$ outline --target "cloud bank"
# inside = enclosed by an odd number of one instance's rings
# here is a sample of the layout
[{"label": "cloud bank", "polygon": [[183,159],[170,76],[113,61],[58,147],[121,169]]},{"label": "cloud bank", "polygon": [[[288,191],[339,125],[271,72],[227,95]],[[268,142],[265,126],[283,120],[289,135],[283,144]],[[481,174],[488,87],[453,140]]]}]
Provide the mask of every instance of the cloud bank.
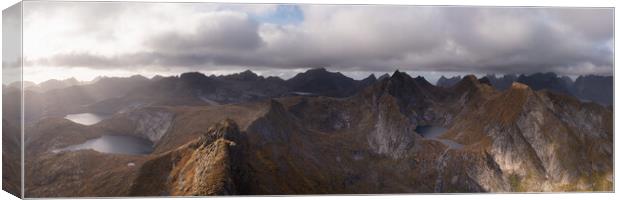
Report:
[{"label": "cloud bank", "polygon": [[380,72],[398,70],[411,71],[477,73],[520,73],[553,72],[566,75],[599,74],[610,75],[613,70],[613,9],[595,8],[476,7],[432,7],[369,5],[314,5],[200,4],[93,2],[38,2],[25,2],[25,20],[24,51],[29,68],[39,66],[73,68],[77,67],[104,70],[120,69],[142,71],[152,69],[207,71],[245,68],[277,71],[319,67],[346,72]]}]

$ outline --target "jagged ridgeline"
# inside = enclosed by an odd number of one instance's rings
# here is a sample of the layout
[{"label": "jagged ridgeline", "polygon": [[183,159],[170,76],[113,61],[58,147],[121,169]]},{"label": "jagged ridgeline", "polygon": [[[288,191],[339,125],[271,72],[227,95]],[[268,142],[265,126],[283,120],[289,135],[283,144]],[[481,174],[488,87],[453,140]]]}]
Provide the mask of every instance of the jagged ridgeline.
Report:
[{"label": "jagged ridgeline", "polygon": [[[208,76],[201,73],[186,73],[179,76],[146,78],[139,76],[124,78],[102,78],[94,82],[52,81],[26,91],[25,172],[26,197],[189,196],[206,195],[363,194],[398,193],[613,191],[613,113],[611,105],[592,99],[588,101],[576,94],[586,94],[593,87],[601,88],[607,83],[600,77],[588,76],[577,79],[571,87],[564,87],[565,79],[548,76],[515,76],[514,80],[499,86],[498,78],[467,76],[440,80],[442,86],[435,86],[422,77],[397,71],[392,74],[358,80],[323,69],[312,69],[286,80],[276,77],[264,77],[248,71],[230,75]],[[553,79],[547,82],[537,81],[546,78]]]}]

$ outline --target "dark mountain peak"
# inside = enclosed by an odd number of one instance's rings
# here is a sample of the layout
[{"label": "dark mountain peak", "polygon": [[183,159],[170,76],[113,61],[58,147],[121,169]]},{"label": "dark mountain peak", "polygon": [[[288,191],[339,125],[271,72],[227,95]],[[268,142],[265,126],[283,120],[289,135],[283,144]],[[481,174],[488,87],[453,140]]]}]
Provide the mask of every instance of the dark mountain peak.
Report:
[{"label": "dark mountain peak", "polygon": [[416,96],[435,95],[433,94],[429,94],[430,91],[434,91],[435,87],[427,81],[423,77],[419,76],[413,78],[406,73],[396,70],[393,74],[387,81],[387,88],[389,93],[395,96],[400,97],[405,96],[408,98],[411,96]]},{"label": "dark mountain peak", "polygon": [[366,83],[373,83],[377,81],[377,77],[375,77],[375,74],[370,74],[369,76],[361,80],[361,82]]},{"label": "dark mountain peak", "polygon": [[252,71],[248,69],[247,70],[243,70],[245,71],[238,73],[241,74],[245,74],[254,75],[258,75]]},{"label": "dark mountain peak", "polygon": [[328,72],[326,68],[322,67],[318,67],[320,68],[313,68],[306,71],[306,73],[326,73]]},{"label": "dark mountain peak", "polygon": [[497,75],[495,74],[487,74],[483,77],[486,77],[490,79],[497,79]]},{"label": "dark mountain peak", "polygon": [[517,80],[517,76],[513,74],[506,74],[500,77],[495,74],[488,74],[484,76],[489,79],[491,85],[495,87],[496,89],[501,90],[505,90],[511,87],[512,82]]},{"label": "dark mountain peak", "polygon": [[322,95],[336,97],[342,97],[349,96],[357,92],[360,83],[357,81],[340,73],[330,72],[321,67],[317,69],[312,69],[302,73],[300,73],[285,82],[293,92],[307,92]]},{"label": "dark mountain peak", "polygon": [[133,75],[129,77],[113,77],[101,76],[96,78],[96,81],[90,82],[93,83],[97,83],[104,84],[107,82],[111,82],[115,83],[122,80],[123,81],[145,81],[149,80],[149,79],[141,75]]},{"label": "dark mountain peak", "polygon": [[573,88],[573,82],[569,80],[563,79],[556,74],[552,72],[548,72],[546,73],[537,73],[529,75],[520,75],[516,81],[527,85],[534,90],[539,90],[546,89],[555,92],[565,94],[570,94],[574,93]]},{"label": "dark mountain peak", "polygon": [[461,81],[462,77],[460,75],[458,76],[454,76],[450,78],[448,78],[442,75],[437,81],[436,84],[436,86],[447,88],[451,87],[455,85],[460,81]]},{"label": "dark mountain peak", "polygon": [[575,95],[579,98],[583,100],[587,100],[594,101],[600,103],[604,105],[613,105],[613,76],[588,75],[585,76],[580,76],[575,80],[574,85],[574,89]]},{"label": "dark mountain peak", "polygon": [[188,87],[193,88],[198,87],[201,85],[205,84],[206,81],[211,80],[211,79],[204,74],[203,74],[199,72],[187,72],[189,73],[185,73],[181,74],[179,78],[181,83],[187,84]]},{"label": "dark mountain peak", "polygon": [[224,76],[223,77],[227,79],[243,81],[255,81],[259,80],[264,79],[263,77],[258,75],[252,71],[250,70],[245,70],[245,71]]},{"label": "dark mountain peak", "polygon": [[281,78],[277,76],[270,76],[265,79],[269,81],[283,82],[284,80]]},{"label": "dark mountain peak", "polygon": [[390,77],[391,76],[387,73],[384,74],[379,77],[378,76],[378,80],[382,80]]},{"label": "dark mountain peak", "polygon": [[514,74],[506,74],[502,76],[505,78],[515,78],[518,76]]},{"label": "dark mountain peak", "polygon": [[464,76],[458,84],[461,85],[465,84],[468,85],[476,85],[480,84],[480,83],[478,79],[475,75],[470,75],[472,74]]},{"label": "dark mountain peak", "polygon": [[129,77],[129,79],[138,80],[150,80],[146,77],[141,75],[133,75]]},{"label": "dark mountain peak", "polygon": [[209,78],[204,74],[199,72],[187,72],[180,75],[180,79],[185,80],[197,80]]},{"label": "dark mountain peak", "polygon": [[390,78],[391,81],[401,81],[414,79],[410,76],[405,72],[401,72],[398,70],[396,70],[392,75]]},{"label": "dark mountain peak", "polygon": [[456,83],[453,89],[459,94],[459,95],[469,91],[476,90],[478,90],[482,85],[479,79],[477,79],[475,75],[470,75],[472,74],[464,76],[457,84]]},{"label": "dark mountain peak", "polygon": [[158,81],[156,80],[160,80],[164,78],[165,77],[160,75],[156,75],[152,77],[151,80]]},{"label": "dark mountain peak", "polygon": [[518,79],[529,78],[527,79],[532,79],[549,80],[558,78],[558,75],[552,72],[547,72],[543,73],[539,72],[540,73],[535,73],[530,75],[526,75],[522,74],[518,77]]},{"label": "dark mountain peak", "polygon": [[393,78],[393,76],[397,76],[404,75],[402,74],[409,76],[405,73],[407,72],[400,72],[398,69],[394,71],[392,75]]},{"label": "dark mountain peak", "polygon": [[613,80],[613,77],[611,76],[593,75],[581,75],[577,77],[576,81],[582,81],[590,79],[591,80]]},{"label": "dark mountain peak", "polygon": [[417,76],[417,77],[413,79],[413,80],[419,84],[424,85],[422,86],[429,87],[433,85],[425,79],[425,78],[421,76]]},{"label": "dark mountain peak", "polygon": [[257,74],[250,70],[246,70],[238,74],[241,76],[244,77],[260,77]]},{"label": "dark mountain peak", "polygon": [[492,86],[491,82],[489,78],[485,76],[486,77],[483,77],[479,79],[478,80],[479,83],[484,84],[491,86]]},{"label": "dark mountain peak", "polygon": [[299,73],[292,78],[290,79],[303,78],[316,78],[332,76],[337,77],[341,77],[350,78],[348,77],[347,77],[338,72],[332,72],[328,71],[324,68],[313,68],[301,73]]}]

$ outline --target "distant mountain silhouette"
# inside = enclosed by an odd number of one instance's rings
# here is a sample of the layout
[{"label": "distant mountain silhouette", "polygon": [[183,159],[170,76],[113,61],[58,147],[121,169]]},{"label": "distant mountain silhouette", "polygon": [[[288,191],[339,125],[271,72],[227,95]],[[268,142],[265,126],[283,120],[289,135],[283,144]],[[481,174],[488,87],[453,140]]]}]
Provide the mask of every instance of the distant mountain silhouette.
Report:
[{"label": "distant mountain silhouette", "polygon": [[315,68],[298,74],[286,81],[286,85],[292,90],[290,91],[311,93],[325,96],[342,97],[350,96],[354,94],[363,87],[375,81],[374,76],[368,78],[361,82],[348,77],[338,72],[330,72],[323,68]]},{"label": "distant mountain silhouette", "polygon": [[[591,101],[599,103],[603,105],[609,105],[613,104],[613,76],[602,76],[590,75],[580,76],[574,81],[570,78],[566,76],[559,76],[554,73],[536,73],[529,75],[516,75],[510,74],[499,77],[492,75],[487,75],[480,80],[484,79],[498,90],[506,90],[510,88],[513,82],[518,82],[527,85],[535,90],[547,90],[552,92],[564,94],[573,96],[585,101]],[[461,79],[460,76],[449,78],[441,76],[437,83],[437,86],[447,88],[454,85],[456,79]]]},{"label": "distant mountain silhouette", "polygon": [[588,75],[586,76],[580,76],[575,80],[573,91],[576,96],[582,99],[601,103],[605,105],[609,105],[613,104],[613,77],[605,76]]},{"label": "distant mountain silhouette", "polygon": [[441,87],[448,88],[453,86],[461,80],[463,78],[460,76],[455,76],[450,78],[446,78],[446,77],[442,75],[438,80],[436,84],[437,86]]}]

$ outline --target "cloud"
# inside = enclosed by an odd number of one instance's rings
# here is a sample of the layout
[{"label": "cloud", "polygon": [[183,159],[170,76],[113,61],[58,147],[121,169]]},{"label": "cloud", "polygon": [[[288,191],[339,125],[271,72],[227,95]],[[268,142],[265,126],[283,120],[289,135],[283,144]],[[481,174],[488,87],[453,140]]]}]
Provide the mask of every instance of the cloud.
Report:
[{"label": "cloud", "polygon": [[148,47],[163,51],[172,50],[175,52],[186,52],[190,53],[202,51],[207,55],[211,51],[232,51],[231,53],[238,51],[247,51],[256,49],[263,43],[258,33],[258,22],[251,20],[245,13],[231,12],[214,12],[202,18],[200,23],[195,27],[189,27],[195,29],[189,33],[180,33],[173,31],[169,31],[160,35],[155,36],[146,42]]},{"label": "cloud", "polygon": [[[89,32],[85,35],[64,31],[49,36],[58,38],[50,43],[53,50],[36,52],[26,56],[33,60],[34,65],[69,67],[113,68],[147,68],[151,67],[202,70],[216,70],[244,66],[261,70],[269,69],[280,70],[316,67],[326,67],[345,72],[365,71],[376,72],[396,70],[477,73],[527,73],[551,71],[567,75],[592,74],[611,74],[613,70],[613,9],[595,8],[438,7],[347,5],[289,5],[285,10],[276,5],[228,4],[130,4],[116,3],[113,14],[104,13],[95,7],[80,7],[77,15],[106,19],[92,25],[78,16],[57,20],[74,20],[68,24],[88,25]],[[56,19],[45,9],[30,13],[33,24],[41,24],[36,21],[52,21]],[[273,16],[286,17],[284,11],[294,14],[294,19],[278,20]],[[33,16],[49,16],[45,20]]]}]

